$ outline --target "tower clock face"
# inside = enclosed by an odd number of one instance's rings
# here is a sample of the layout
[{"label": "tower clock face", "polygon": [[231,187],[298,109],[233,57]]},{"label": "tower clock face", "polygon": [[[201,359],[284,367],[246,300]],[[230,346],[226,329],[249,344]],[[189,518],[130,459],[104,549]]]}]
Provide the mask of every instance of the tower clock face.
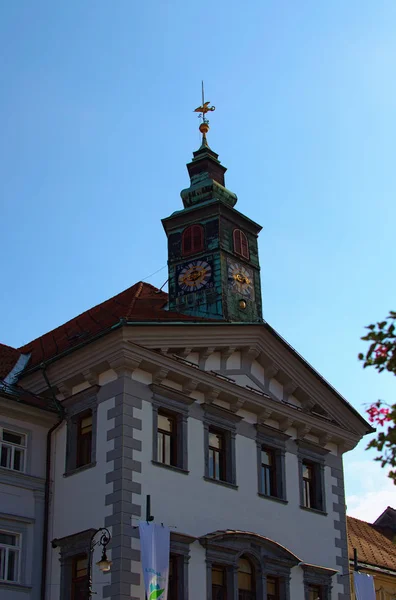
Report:
[{"label": "tower clock face", "polygon": [[212,276],[212,269],[210,264],[204,260],[196,260],[177,267],[178,272],[177,275],[177,282],[179,289],[185,293],[198,291],[210,285]]},{"label": "tower clock face", "polygon": [[254,289],[253,270],[235,261],[231,261],[229,260],[227,265],[228,269],[228,286],[232,291],[241,295],[248,299],[254,300]]}]

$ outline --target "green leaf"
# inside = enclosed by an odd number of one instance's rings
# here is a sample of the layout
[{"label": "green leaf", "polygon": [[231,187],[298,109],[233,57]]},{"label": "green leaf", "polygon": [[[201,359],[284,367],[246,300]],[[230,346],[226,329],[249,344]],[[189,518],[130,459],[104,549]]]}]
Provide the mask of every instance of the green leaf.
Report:
[{"label": "green leaf", "polygon": [[165,589],[160,589],[152,591],[149,597],[149,600],[156,600],[163,594],[164,590]]}]

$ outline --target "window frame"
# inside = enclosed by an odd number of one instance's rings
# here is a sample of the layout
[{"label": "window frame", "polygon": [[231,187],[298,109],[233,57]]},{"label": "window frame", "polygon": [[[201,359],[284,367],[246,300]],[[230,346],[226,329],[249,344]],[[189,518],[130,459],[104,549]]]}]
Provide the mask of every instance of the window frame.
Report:
[{"label": "window frame", "polygon": [[[205,480],[237,489],[236,478],[236,425],[241,421],[241,417],[228,410],[213,404],[206,403],[202,405],[204,412],[203,424],[204,428],[204,458],[205,456],[204,477]],[[209,439],[210,429],[216,430],[224,435],[224,442],[225,446],[224,453],[224,474],[225,478],[220,480],[210,477],[209,462]]]},{"label": "window frame", "polygon": [[[77,435],[76,446],[77,444],[76,453],[76,468],[80,468],[88,465],[92,463],[92,454],[93,422],[93,412],[91,408],[81,413],[78,413],[77,418]],[[91,419],[91,429],[89,433],[82,433],[82,421],[88,417],[92,418]],[[87,457],[83,457],[86,452],[88,455]],[[85,441],[88,440],[88,443]]]},{"label": "window frame", "polygon": [[[209,477],[217,481],[226,481],[226,475],[227,471],[226,467],[227,463],[227,447],[226,432],[218,427],[209,426],[208,435],[208,450],[209,472]],[[214,435],[220,439],[220,443],[219,448],[211,445],[210,441],[211,435]],[[218,477],[216,477],[216,463],[215,456],[218,455]],[[213,456],[213,473],[211,476],[211,456]]]},{"label": "window frame", "polygon": [[[257,464],[258,468],[258,495],[266,499],[287,503],[286,488],[286,470],[285,465],[286,443],[290,438],[290,436],[275,428],[260,423],[256,425]],[[274,468],[275,488],[276,494],[270,495],[266,494],[262,482],[262,468],[261,453],[264,448],[273,453],[275,463]]]},{"label": "window frame", "polygon": [[[182,233],[182,256],[189,256],[204,251],[204,227],[200,224],[192,224],[184,229]],[[199,231],[199,243],[196,247],[194,244],[195,231]],[[186,238],[190,235],[190,240],[191,246],[189,250],[186,250]]]},{"label": "window frame", "polygon": [[[96,453],[97,419],[98,393],[100,389],[100,385],[95,385],[64,400],[62,403],[65,408],[67,433],[66,438],[65,469],[64,478],[74,474],[93,467],[96,465]],[[92,417],[91,452],[91,459],[89,463],[79,465],[78,457],[79,447],[79,429],[81,420],[87,415],[90,410]]]},{"label": "window frame", "polygon": [[[196,400],[178,391],[159,384],[151,384],[149,387],[153,393],[152,402],[153,427],[152,442],[152,463],[157,466],[177,471],[181,473],[188,474],[188,422],[189,408]],[[162,411],[173,416],[176,424],[175,444],[175,464],[171,465],[158,461],[158,413]]]},{"label": "window frame", "polygon": [[331,600],[332,579],[339,571],[306,563],[301,563],[301,567],[303,570],[304,596],[305,600],[309,600],[309,594],[311,586],[319,587],[321,592],[320,600]]},{"label": "window frame", "polygon": [[[319,445],[307,440],[298,439],[296,442],[298,449],[298,462],[299,478],[300,500],[300,509],[307,510],[326,515],[326,499],[325,476],[325,456],[330,452]],[[313,476],[312,479],[312,486],[314,506],[305,506],[305,482],[303,474],[305,464],[309,465],[312,469]]]},{"label": "window frame", "polygon": [[[61,567],[60,574],[60,593],[59,600],[71,600],[73,572],[73,561],[77,558],[87,554],[89,561],[91,537],[96,533],[96,529],[88,529],[65,537],[52,540],[52,548],[59,548],[60,552],[59,558]],[[95,562],[95,557],[92,555],[92,561]]]},{"label": "window frame", "polygon": [[[11,462],[14,463],[15,453],[15,447],[22,452],[22,459],[23,469],[16,469],[12,466],[4,466],[0,464],[0,469],[5,469],[10,472],[21,473],[26,474],[28,471],[28,459],[30,455],[28,450],[30,439],[30,432],[22,429],[13,425],[10,426],[8,423],[2,422],[0,425],[0,462],[1,460],[1,451],[3,446],[11,448]],[[20,436],[24,438],[24,445],[21,445],[9,442],[3,440],[3,435],[4,431],[8,432],[11,434]]]},{"label": "window frame", "polygon": [[[250,255],[249,244],[247,236],[241,229],[235,228],[233,231],[233,245],[234,253],[238,255],[247,260],[250,260]],[[245,246],[245,251],[244,249]]]},{"label": "window frame", "polygon": [[[76,583],[80,583],[80,582],[85,580],[86,584],[86,592],[85,597],[88,593],[89,579],[89,567],[88,563],[89,559],[89,553],[83,553],[72,556],[71,561],[71,567],[72,571],[71,580],[71,591],[70,600],[76,600],[77,596],[75,586],[76,588]],[[87,560],[87,570],[86,574],[82,577],[78,578],[75,573],[77,561],[83,558]]]},{"label": "window frame", "polygon": [[227,590],[229,598],[238,598],[238,558],[247,558],[254,569],[255,587],[256,598],[266,598],[266,576],[277,577],[279,584],[279,596],[284,600],[290,600],[290,581],[291,569],[301,563],[300,559],[288,550],[275,542],[257,534],[246,532],[237,532],[217,531],[201,537],[199,541],[206,551],[206,560],[208,600],[212,600],[212,566],[224,566],[227,573]]},{"label": "window frame", "polygon": [[[156,461],[163,465],[177,467],[178,465],[178,437],[180,434],[179,430],[178,415],[166,409],[159,407],[157,413],[157,452]],[[165,457],[166,451],[165,437],[169,437],[170,441],[170,461],[169,463],[164,460],[160,460],[160,433],[163,437],[162,444],[162,456]],[[161,429],[159,423],[159,417],[162,416],[170,420],[171,424],[171,432]]]},{"label": "window frame", "polygon": [[[0,571],[0,584],[19,584],[21,581],[21,572],[22,550],[22,533],[16,531],[12,529],[7,529],[0,525],[0,534],[15,536],[17,543],[15,546],[7,544],[0,542],[0,549],[3,549],[5,551],[4,568],[4,573],[5,577],[1,578],[1,569]],[[8,565],[9,555],[10,550],[15,552],[17,557],[16,564],[16,571],[17,577],[14,579],[8,579],[7,576]]]}]

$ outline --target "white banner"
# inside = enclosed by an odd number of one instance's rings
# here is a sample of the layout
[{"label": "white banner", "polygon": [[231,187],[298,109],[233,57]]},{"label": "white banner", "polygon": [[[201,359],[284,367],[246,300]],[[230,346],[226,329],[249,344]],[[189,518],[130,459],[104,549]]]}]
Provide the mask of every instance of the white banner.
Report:
[{"label": "white banner", "polygon": [[374,581],[372,576],[364,573],[354,572],[354,584],[356,599],[359,600],[376,600]]},{"label": "white banner", "polygon": [[170,550],[170,532],[168,528],[154,523],[141,522],[139,525],[142,567],[147,600],[166,600],[168,592],[169,560]]}]

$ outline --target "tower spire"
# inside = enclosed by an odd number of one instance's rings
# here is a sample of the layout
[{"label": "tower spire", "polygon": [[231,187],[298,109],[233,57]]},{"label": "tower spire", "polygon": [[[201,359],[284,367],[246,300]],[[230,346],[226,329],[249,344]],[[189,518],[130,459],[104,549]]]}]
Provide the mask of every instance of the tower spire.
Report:
[{"label": "tower spire", "polygon": [[205,115],[210,111],[215,111],[215,106],[209,107],[210,101],[205,102],[204,91],[204,83],[202,80],[202,105],[196,108],[194,111],[200,113],[198,118],[202,119],[202,123],[200,124],[199,129],[202,134],[202,141],[201,148],[209,147],[207,141],[206,135],[210,129],[209,125],[209,121]]}]

